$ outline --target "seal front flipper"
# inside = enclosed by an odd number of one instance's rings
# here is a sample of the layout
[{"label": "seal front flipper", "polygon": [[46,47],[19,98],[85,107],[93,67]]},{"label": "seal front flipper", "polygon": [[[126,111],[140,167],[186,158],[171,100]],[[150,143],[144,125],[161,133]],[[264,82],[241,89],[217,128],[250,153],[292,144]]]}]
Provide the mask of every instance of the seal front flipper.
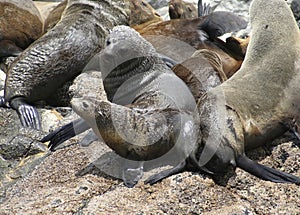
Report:
[{"label": "seal front flipper", "polygon": [[50,133],[41,140],[41,142],[46,142],[50,141],[49,145],[48,143],[48,148],[52,151],[59,145],[65,141],[89,129],[90,128],[86,122],[83,119],[79,118],[81,119],[76,120],[61,127],[57,129]]},{"label": "seal front flipper", "polygon": [[236,159],[237,168],[238,167],[250,173],[255,176],[264,180],[270,181],[278,183],[293,183],[299,185],[300,185],[300,178],[297,177],[293,175],[279,171],[275,169],[262,165],[253,161],[244,155],[240,156]]},{"label": "seal front flipper", "polygon": [[145,184],[149,184],[152,185],[172,175],[182,172],[186,169],[186,161],[184,160],[176,166],[170,169],[165,170],[159,173],[152,176],[145,180]]},{"label": "seal front flipper", "polygon": [[10,106],[15,110],[16,110],[19,116],[21,123],[24,127],[30,127],[39,130],[41,129],[41,122],[39,114],[36,108],[28,104],[27,103],[24,98],[20,97],[15,97],[17,98],[13,98],[10,102]]}]

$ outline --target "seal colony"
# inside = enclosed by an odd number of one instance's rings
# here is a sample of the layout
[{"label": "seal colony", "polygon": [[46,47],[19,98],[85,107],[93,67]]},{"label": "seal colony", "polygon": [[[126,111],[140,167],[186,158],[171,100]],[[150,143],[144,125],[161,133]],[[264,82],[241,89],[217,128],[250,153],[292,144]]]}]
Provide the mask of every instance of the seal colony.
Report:
[{"label": "seal colony", "polygon": [[108,1],[76,0],[69,0],[60,21],[50,30],[36,41],[19,56],[8,69],[5,85],[5,92],[4,96],[6,104],[16,110],[20,118],[22,125],[38,129],[40,129],[40,120],[37,110],[31,105],[40,100],[44,100],[62,86],[66,82],[71,80],[79,74],[92,56],[103,48],[105,39],[109,30],[115,26],[127,23],[127,11],[124,11],[129,7],[127,2],[118,0]]},{"label": "seal colony", "polygon": [[[199,101],[198,105],[200,116],[200,129],[202,134],[194,154],[189,157],[195,165],[212,174],[224,174],[238,167],[262,179],[276,182],[300,184],[300,178],[259,164],[249,159],[245,154],[245,150],[256,147],[269,142],[280,136],[289,129],[293,119],[298,119],[300,112],[300,97],[295,93],[299,91],[299,79],[300,75],[299,64],[300,38],[298,26],[290,9],[284,0],[273,0],[269,1],[259,0],[253,0],[250,9],[250,14],[252,33],[245,59],[240,70],[232,77],[220,85],[212,89]],[[151,177],[147,182],[154,183],[175,172],[171,171]],[[215,119],[221,115],[226,118],[222,124]],[[210,131],[216,136],[211,140]]]},{"label": "seal colony", "polygon": [[[245,150],[257,147],[269,142],[280,136],[289,129],[291,124],[294,124],[294,119],[298,120],[300,112],[299,84],[300,75],[299,58],[299,30],[292,13],[284,0],[253,0],[250,9],[250,14],[252,33],[244,62],[240,70],[228,80],[213,88],[204,87],[207,91],[198,101],[198,109],[200,116],[200,128],[197,143],[188,158],[170,170],[164,171],[147,179],[146,183],[153,184],[173,174],[183,171],[191,166],[210,174],[221,175],[234,171],[238,167],[264,180],[275,182],[300,184],[300,178],[257,163],[249,159],[245,154]],[[70,124],[48,135],[43,141],[50,141],[50,148],[71,137],[65,134],[71,134],[66,128],[73,130],[74,125]],[[104,108],[107,102],[93,103],[89,102],[87,106],[92,105]],[[78,114],[84,114],[84,101],[79,101],[80,105],[74,105],[81,108]],[[147,158],[147,151],[144,151],[138,159]],[[114,137],[115,133],[108,134]],[[185,151],[184,144],[181,149]]]},{"label": "seal colony", "polygon": [[[196,140],[198,126],[195,122],[197,118],[197,110],[195,101],[193,96],[184,82],[177,77],[167,66],[156,52],[152,45],[143,38],[132,28],[125,26],[116,26],[109,35],[106,43],[107,45],[100,57],[100,66],[103,78],[104,89],[107,94],[108,101],[101,101],[90,98],[73,98],[71,103],[74,111],[85,120],[88,127],[81,120],[70,124],[59,130],[59,132],[69,132],[65,129],[72,125],[74,129],[82,131],[92,126],[93,131],[112,149],[121,156],[130,160],[145,161],[156,159],[161,157],[168,153],[176,156],[179,162],[185,159]],[[125,184],[131,187],[138,181],[133,182],[124,180]],[[49,146],[53,148],[58,145],[52,141]],[[46,137],[42,141],[48,141],[50,137]],[[182,150],[185,144],[187,151]],[[176,90],[181,91],[178,94]],[[181,149],[177,152],[177,148]]]}]

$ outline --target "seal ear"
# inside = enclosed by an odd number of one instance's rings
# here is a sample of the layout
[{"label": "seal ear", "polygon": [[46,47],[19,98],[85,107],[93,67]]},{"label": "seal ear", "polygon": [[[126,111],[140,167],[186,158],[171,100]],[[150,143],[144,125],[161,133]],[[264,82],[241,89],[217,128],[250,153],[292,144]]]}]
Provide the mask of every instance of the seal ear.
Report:
[{"label": "seal ear", "polygon": [[275,169],[265,166],[255,162],[244,155],[240,156],[236,159],[237,168],[238,167],[261,179],[278,183],[293,183],[299,185],[300,185],[300,178],[297,177],[293,175],[279,171]]}]

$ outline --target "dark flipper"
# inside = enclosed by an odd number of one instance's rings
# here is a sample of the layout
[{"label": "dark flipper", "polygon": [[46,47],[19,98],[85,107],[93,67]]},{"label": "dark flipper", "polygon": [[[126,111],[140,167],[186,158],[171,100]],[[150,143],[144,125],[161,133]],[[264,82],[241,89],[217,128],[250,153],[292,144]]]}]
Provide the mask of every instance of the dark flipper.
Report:
[{"label": "dark flipper", "polygon": [[281,172],[277,170],[260,164],[253,161],[247,157],[245,156],[241,156],[237,158],[236,162],[238,167],[250,173],[255,176],[264,180],[270,181],[278,183],[294,183],[298,185],[300,185],[300,178],[297,177],[293,175],[287,173]]},{"label": "dark flipper", "polygon": [[170,176],[181,172],[185,170],[186,166],[186,161],[183,161],[176,166],[170,169],[165,170],[148,178],[149,179],[145,180],[145,184],[149,184],[152,185]]},{"label": "dark flipper", "polygon": [[28,127],[39,130],[41,129],[41,122],[39,114],[36,108],[30,105],[28,105],[22,97],[18,97],[13,99],[12,100],[10,103],[11,107],[15,110],[16,110],[19,116],[21,123],[24,127]]},{"label": "dark flipper", "polygon": [[221,36],[226,33],[237,31],[242,30],[240,29],[246,28],[248,23],[242,18],[238,16],[233,13],[224,11],[218,11],[210,13],[207,17],[206,15],[204,22],[199,26],[199,30],[206,32],[208,36],[212,39]]},{"label": "dark flipper", "polygon": [[74,121],[61,127],[50,133],[41,140],[41,142],[46,142],[50,141],[49,145],[48,146],[51,151],[54,151],[55,148],[62,143],[67,140],[89,129],[90,127],[86,124],[84,120],[80,118],[80,119]]},{"label": "dark flipper", "polygon": [[198,3],[198,17],[206,16],[207,15],[211,13],[215,8],[215,7],[213,8],[209,5],[211,4],[206,4],[208,5],[204,4],[206,3],[202,4],[202,0],[199,0]]}]

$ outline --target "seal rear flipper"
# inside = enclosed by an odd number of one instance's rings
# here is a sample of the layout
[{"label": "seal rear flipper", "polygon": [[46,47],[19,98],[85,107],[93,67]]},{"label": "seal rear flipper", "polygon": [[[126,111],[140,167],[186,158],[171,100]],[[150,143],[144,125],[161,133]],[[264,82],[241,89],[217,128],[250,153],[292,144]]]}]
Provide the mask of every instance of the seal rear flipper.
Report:
[{"label": "seal rear flipper", "polygon": [[22,126],[27,127],[34,128],[32,129],[40,130],[41,128],[41,120],[38,112],[36,108],[26,103],[26,101],[21,97],[15,97],[17,98],[13,98],[10,102],[10,106],[16,111],[19,116]]},{"label": "seal rear flipper", "polygon": [[82,119],[80,118],[57,129],[50,133],[41,140],[41,142],[46,142],[50,141],[49,145],[48,143],[48,148],[52,151],[59,145],[65,141],[89,129],[90,128],[86,122]]},{"label": "seal rear flipper", "polygon": [[145,184],[149,184],[152,185],[170,176],[184,171],[186,167],[186,161],[183,161],[176,166],[170,169],[165,170],[159,173],[155,174],[147,179],[145,180]]},{"label": "seal rear flipper", "polygon": [[264,180],[271,181],[277,183],[293,183],[299,185],[300,183],[300,178],[297,177],[293,175],[279,171],[275,169],[262,165],[253,161],[247,157],[245,156],[240,156],[236,159],[237,167],[238,167],[250,173],[255,176]]}]

